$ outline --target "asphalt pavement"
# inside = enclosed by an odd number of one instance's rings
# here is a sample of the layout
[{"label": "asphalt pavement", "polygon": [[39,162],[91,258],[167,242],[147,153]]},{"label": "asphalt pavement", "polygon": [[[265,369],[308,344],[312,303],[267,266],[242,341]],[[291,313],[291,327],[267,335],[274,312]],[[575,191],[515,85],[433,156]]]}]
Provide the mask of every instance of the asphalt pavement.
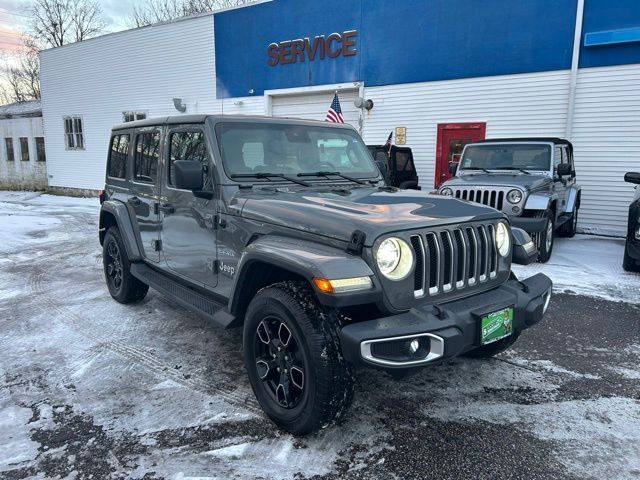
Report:
[{"label": "asphalt pavement", "polygon": [[[600,282],[607,298],[557,292],[544,322],[524,333],[512,349],[490,360],[457,359],[427,368],[402,382],[376,371],[359,371],[355,400],[346,421],[309,437],[295,438],[276,429],[260,411],[243,370],[239,330],[222,331],[151,291],[142,303],[125,307],[110,299],[102,277],[100,248],[96,239],[98,201],[0,192],[0,478],[318,478],[514,479],[581,478],[640,479],[640,308],[627,288],[640,288],[640,276],[624,276],[624,284],[612,280],[613,266],[600,276],[596,273],[588,289],[563,287],[556,291],[595,291]],[[520,277],[544,270],[544,265],[518,269]],[[609,239],[589,245],[610,248]]]}]

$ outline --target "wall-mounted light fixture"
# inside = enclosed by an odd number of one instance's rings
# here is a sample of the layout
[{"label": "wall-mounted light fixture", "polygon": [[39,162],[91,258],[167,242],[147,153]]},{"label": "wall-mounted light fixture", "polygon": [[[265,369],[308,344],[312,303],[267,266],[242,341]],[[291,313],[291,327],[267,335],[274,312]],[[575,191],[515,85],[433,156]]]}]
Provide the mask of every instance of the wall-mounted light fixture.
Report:
[{"label": "wall-mounted light fixture", "polygon": [[173,98],[173,103],[176,110],[183,113],[185,112],[187,108],[186,104],[183,103],[181,98]]},{"label": "wall-mounted light fixture", "polygon": [[367,110],[371,110],[374,106],[374,102],[370,99],[365,99],[362,97],[356,97],[354,101],[354,105],[358,108],[363,108]]}]

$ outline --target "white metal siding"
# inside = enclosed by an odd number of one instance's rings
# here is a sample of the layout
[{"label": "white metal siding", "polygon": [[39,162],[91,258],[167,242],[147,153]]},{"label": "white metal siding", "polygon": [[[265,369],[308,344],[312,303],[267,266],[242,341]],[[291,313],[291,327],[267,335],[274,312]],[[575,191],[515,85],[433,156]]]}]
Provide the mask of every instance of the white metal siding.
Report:
[{"label": "white metal siding", "polygon": [[633,186],[624,182],[623,177],[627,171],[640,171],[640,65],[636,65],[580,69],[578,76],[574,122],[572,136],[575,152],[578,181],[583,185],[583,192],[580,225],[588,231],[607,234],[625,234],[629,204],[633,195]]},{"label": "white metal siding", "polygon": [[[224,106],[215,97],[215,87],[213,16],[206,16],[118,33],[42,52],[41,60],[42,103],[49,170],[49,185],[88,189],[101,189],[104,184],[104,174],[110,129],[115,124],[122,122],[122,111],[146,111],[149,117],[178,115],[171,100],[175,97],[182,98],[187,107],[187,113],[263,113],[263,97],[224,100]],[[65,150],[63,116],[79,115],[83,118],[86,150]]]},{"label": "white metal siding", "polygon": [[[334,92],[328,92],[300,94],[274,96],[272,100],[272,115],[280,117],[289,117],[324,121],[334,96]],[[351,90],[338,92],[341,107],[345,123],[348,123],[358,130],[360,111],[354,106],[354,101],[358,94],[358,90]]]},{"label": "white metal siding", "polygon": [[487,122],[486,138],[525,136],[564,136],[567,103],[569,71],[556,71],[540,73],[467,79],[365,88],[365,97],[373,100],[375,107],[364,117],[364,139],[369,144],[380,144],[385,142],[390,132],[397,126],[407,126],[407,143],[413,150],[421,186],[428,191],[433,190],[434,184],[437,125],[441,123]]}]

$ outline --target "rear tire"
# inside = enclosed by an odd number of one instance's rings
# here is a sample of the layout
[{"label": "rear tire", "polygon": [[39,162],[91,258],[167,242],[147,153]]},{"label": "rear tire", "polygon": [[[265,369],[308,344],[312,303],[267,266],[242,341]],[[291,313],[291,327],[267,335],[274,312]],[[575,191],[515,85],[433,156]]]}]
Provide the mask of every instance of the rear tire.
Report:
[{"label": "rear tire", "polygon": [[533,235],[535,243],[539,253],[538,258],[538,262],[545,263],[549,261],[553,250],[554,240],[555,218],[553,210],[550,209],[536,214],[536,218],[546,218],[545,228],[540,232]]},{"label": "rear tire", "polygon": [[126,304],[140,301],[145,297],[150,287],[133,276],[130,272],[131,263],[128,258],[122,237],[117,227],[111,226],[105,235],[103,243],[103,264],[105,279],[110,293],[113,298],[120,303]]},{"label": "rear tire", "polygon": [[286,281],[269,286],[259,291],[249,305],[245,318],[243,337],[243,344],[245,365],[252,388],[258,401],[265,412],[279,427],[295,435],[305,435],[316,431],[339,419],[349,409],[353,396],[353,381],[352,368],[342,356],[339,333],[344,318],[335,310],[327,309],[318,303],[309,285],[300,281]]},{"label": "rear tire", "polygon": [[489,344],[487,345],[481,346],[464,354],[466,357],[479,359],[492,357],[507,350],[509,348],[516,342],[521,332],[514,332],[513,334],[505,338]]},{"label": "rear tire", "polygon": [[571,238],[575,236],[577,230],[578,212],[579,210],[576,204],[573,209],[572,215],[570,219],[560,226],[558,230],[559,235],[564,237]]},{"label": "rear tire", "polygon": [[627,246],[625,245],[623,260],[623,270],[630,272],[640,272],[640,262],[634,259],[629,255]]}]

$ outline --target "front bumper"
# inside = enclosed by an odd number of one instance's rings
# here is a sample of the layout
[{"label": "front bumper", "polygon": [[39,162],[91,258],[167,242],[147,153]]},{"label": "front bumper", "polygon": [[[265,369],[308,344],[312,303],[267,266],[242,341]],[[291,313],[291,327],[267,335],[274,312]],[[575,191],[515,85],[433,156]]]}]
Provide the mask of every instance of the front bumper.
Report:
[{"label": "front bumper", "polygon": [[520,228],[524,230],[528,233],[538,233],[543,231],[546,227],[547,219],[543,217],[544,218],[520,217],[509,217],[510,224],[515,227]]},{"label": "front bumper", "polygon": [[[513,330],[514,334],[537,323],[542,319],[547,296],[551,294],[552,284],[551,280],[543,274],[538,274],[521,282],[513,279],[492,290],[455,301],[439,305],[427,304],[414,308],[405,313],[383,318],[350,324],[342,328],[340,335],[343,353],[346,359],[357,366],[374,366],[386,368],[404,368],[425,365],[434,361],[454,357],[480,346],[480,318],[484,315],[512,306],[514,310],[513,321]],[[426,340],[431,347],[424,357],[400,362],[391,361],[373,356],[371,346],[376,343],[410,341],[415,336],[419,341]]]}]

